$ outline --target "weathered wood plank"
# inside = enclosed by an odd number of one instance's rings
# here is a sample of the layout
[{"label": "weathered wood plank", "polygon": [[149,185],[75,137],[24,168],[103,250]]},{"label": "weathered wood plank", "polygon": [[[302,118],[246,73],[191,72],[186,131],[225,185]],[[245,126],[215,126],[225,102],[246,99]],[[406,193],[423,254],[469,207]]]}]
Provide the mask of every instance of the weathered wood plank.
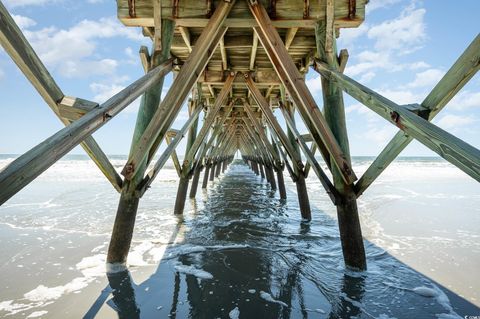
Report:
[{"label": "weathered wood plank", "polygon": [[480,151],[472,146],[434,125],[417,115],[393,102],[346,76],[330,69],[327,65],[317,61],[317,70],[326,78],[334,82],[350,95],[405,132],[460,169],[476,180],[480,182]]},{"label": "weathered wood plank", "polygon": [[[466,83],[477,73],[480,68],[480,35],[477,35],[473,41],[453,65],[428,96],[424,100],[421,105],[431,111],[428,115],[428,119],[432,120]],[[361,195],[414,138],[406,135],[402,131],[397,133],[394,137],[381,152],[356,184],[355,189],[358,197]]]}]

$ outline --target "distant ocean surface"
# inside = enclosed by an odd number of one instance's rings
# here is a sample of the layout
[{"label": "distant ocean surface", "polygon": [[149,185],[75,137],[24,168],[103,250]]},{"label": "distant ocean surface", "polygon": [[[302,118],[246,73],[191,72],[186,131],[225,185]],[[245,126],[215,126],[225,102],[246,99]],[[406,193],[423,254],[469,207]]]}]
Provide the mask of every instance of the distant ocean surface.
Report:
[{"label": "distant ocean surface", "polygon": [[[182,318],[461,318],[480,315],[480,184],[441,158],[433,157],[399,157],[358,200],[360,216],[367,254],[368,271],[358,274],[344,269],[335,209],[312,170],[307,180],[313,220],[310,224],[302,224],[294,186],[285,170],[288,200],[283,203],[266,183],[240,163],[233,165],[204,191],[199,189],[196,200],[188,200],[183,218],[172,216],[179,176],[169,161],[141,200],[129,259],[130,273],[120,281],[129,283],[126,296],[126,287],[115,289],[115,280],[105,276],[105,257],[118,203],[119,195],[86,155],[67,155],[0,208],[0,318],[61,318],[72,317],[125,318],[173,317]],[[353,167],[359,178],[373,161],[374,157],[353,157]],[[125,156],[109,156],[113,164],[119,172],[127,160]],[[15,159],[17,155],[0,155],[0,170]]]}]

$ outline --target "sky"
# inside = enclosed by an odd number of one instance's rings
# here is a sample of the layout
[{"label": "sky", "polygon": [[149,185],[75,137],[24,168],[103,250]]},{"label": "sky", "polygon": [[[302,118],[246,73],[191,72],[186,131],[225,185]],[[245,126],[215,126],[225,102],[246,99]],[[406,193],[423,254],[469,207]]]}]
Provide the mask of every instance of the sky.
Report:
[{"label": "sky", "polygon": [[[345,74],[399,104],[420,103],[480,31],[477,13],[480,8],[479,0],[424,0],[369,0],[365,22],[357,29],[341,29],[337,48],[347,48],[350,55]],[[101,103],[144,74],[138,56],[138,50],[141,45],[151,46],[151,42],[142,36],[140,29],[123,26],[116,18],[116,2],[112,0],[1,0],[9,10],[29,41],[65,94],[83,98]],[[5,52],[0,48],[0,154],[22,154],[64,127]],[[351,154],[355,156],[376,156],[399,129],[345,94],[345,102]],[[480,77],[478,73],[434,120],[435,124],[480,149]],[[138,100],[95,133],[94,137],[107,154],[128,154],[138,106]],[[322,104],[320,76],[311,69],[305,79],[320,108]],[[412,142],[401,155],[408,156],[429,156],[435,154],[418,142]],[[179,129],[188,116],[184,107],[172,127]],[[172,79],[169,75],[164,86],[165,93],[171,85]],[[71,153],[82,154],[82,149],[77,147]],[[306,133],[305,126],[299,125],[300,131]],[[282,117],[277,110],[277,119]]]}]

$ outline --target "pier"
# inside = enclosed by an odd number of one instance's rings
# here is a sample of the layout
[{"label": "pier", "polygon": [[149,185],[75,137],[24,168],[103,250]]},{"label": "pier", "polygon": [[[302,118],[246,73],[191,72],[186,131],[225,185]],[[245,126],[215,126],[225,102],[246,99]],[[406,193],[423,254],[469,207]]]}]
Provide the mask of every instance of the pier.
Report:
[{"label": "pier", "polygon": [[[365,0],[336,1],[332,0],[312,1],[223,0],[198,2],[193,0],[117,0],[118,17],[125,27],[140,27],[144,35],[152,40],[152,48],[140,47],[139,54],[146,74],[102,104],[65,94],[51,76],[5,7],[0,1],[0,43],[65,127],[15,160],[0,172],[0,206],[78,145],[82,146],[120,196],[107,257],[111,269],[120,269],[125,266],[131,243],[139,202],[150,187],[155,187],[154,181],[169,158],[173,161],[179,177],[177,195],[172,214],[182,215],[187,197],[195,198],[200,187],[205,188],[226,170],[239,151],[244,162],[254,173],[267,181],[270,189],[278,193],[282,200],[289,200],[285,185],[285,173],[295,184],[302,223],[314,219],[305,181],[311,171],[316,175],[337,211],[340,238],[345,267],[356,270],[366,270],[367,261],[358,213],[357,200],[414,138],[476,180],[480,182],[480,151],[430,122],[480,69],[480,35],[476,37],[424,100],[411,105],[400,105],[343,74],[349,57],[347,49],[338,50],[336,40],[344,28],[358,28],[365,19]],[[357,176],[351,163],[343,97],[345,92],[398,128],[398,132],[362,176]],[[91,135],[139,97],[141,102],[127,162],[119,174]],[[306,86],[305,75],[308,71],[321,74],[323,105],[318,105]],[[190,116],[180,129],[171,127],[186,102]],[[164,78],[171,71],[175,78],[165,97],[161,99]],[[186,150],[181,162],[176,150],[182,139],[186,139]],[[308,132],[303,134],[297,130],[296,118],[302,120]],[[320,165],[315,156],[318,151],[326,165]],[[162,154],[157,154],[162,143],[169,144]]]}]

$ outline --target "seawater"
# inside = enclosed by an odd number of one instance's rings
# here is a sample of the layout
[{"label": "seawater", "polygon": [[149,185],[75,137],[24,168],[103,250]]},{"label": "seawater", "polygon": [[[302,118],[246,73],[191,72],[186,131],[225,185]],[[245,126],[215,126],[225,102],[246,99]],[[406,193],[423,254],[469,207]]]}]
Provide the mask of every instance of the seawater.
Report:
[{"label": "seawater", "polygon": [[[312,208],[313,222],[302,224],[294,187],[287,175],[288,201],[281,201],[268,185],[239,161],[203,192],[200,188],[196,200],[187,201],[184,217],[173,217],[172,210],[176,193],[178,177],[170,162],[141,201],[128,263],[130,271],[105,276],[105,257],[119,196],[90,160],[83,156],[70,155],[61,160],[0,208],[0,252],[3,257],[0,268],[0,316],[15,318],[35,317],[56,318],[72,317],[129,318],[462,318],[466,315],[479,315],[478,300],[480,236],[480,187],[457,169],[439,158],[399,158],[358,201],[367,254],[368,270],[360,273],[347,270],[343,263],[335,210],[312,171],[307,181]],[[358,176],[368,167],[373,158],[354,158],[353,165]],[[110,159],[120,171],[127,158],[119,156]],[[15,156],[3,155],[0,159],[0,168],[12,161]]]}]

